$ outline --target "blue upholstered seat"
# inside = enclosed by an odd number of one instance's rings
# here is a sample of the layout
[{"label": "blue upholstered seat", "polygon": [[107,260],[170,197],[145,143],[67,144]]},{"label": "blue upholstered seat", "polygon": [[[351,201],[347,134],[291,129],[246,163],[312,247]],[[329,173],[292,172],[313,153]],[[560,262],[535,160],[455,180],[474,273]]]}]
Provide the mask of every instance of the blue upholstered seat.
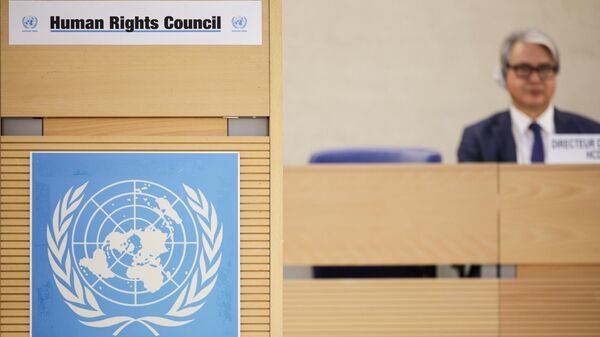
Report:
[{"label": "blue upholstered seat", "polygon": [[441,154],[435,150],[423,148],[386,148],[378,149],[375,148],[371,149],[345,149],[321,151],[312,155],[310,159],[310,163],[400,163],[439,163],[443,160]]}]

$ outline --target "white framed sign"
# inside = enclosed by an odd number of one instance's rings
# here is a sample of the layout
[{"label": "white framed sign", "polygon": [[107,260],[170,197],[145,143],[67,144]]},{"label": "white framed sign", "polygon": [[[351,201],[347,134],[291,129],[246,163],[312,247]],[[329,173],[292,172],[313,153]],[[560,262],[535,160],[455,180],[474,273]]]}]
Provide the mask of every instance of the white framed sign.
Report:
[{"label": "white framed sign", "polygon": [[9,5],[9,44],[14,45],[262,45],[262,4],[261,0],[245,1],[32,1],[10,0]]},{"label": "white framed sign", "polygon": [[548,154],[546,162],[552,164],[584,164],[588,163],[593,164],[600,164],[600,134],[557,134],[555,135],[551,135],[549,139]]}]

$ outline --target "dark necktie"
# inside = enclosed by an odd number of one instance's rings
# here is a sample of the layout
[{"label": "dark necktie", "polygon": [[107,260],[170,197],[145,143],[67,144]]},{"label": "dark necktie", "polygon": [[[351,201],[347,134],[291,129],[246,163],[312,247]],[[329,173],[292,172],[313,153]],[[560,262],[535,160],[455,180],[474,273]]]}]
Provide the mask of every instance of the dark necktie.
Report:
[{"label": "dark necktie", "polygon": [[534,122],[529,127],[532,131],[534,135],[534,139],[531,157],[531,163],[544,163],[544,147],[542,138],[541,129],[540,125]]}]

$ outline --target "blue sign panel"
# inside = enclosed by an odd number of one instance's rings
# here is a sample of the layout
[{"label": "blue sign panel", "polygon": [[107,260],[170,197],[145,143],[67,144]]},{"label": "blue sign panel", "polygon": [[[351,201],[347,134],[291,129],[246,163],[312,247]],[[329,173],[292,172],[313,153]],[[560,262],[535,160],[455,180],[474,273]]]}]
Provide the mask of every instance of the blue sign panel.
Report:
[{"label": "blue sign panel", "polygon": [[147,336],[196,337],[239,336],[239,153],[47,153],[31,153],[31,333],[33,337],[91,337],[100,336],[143,337]]}]

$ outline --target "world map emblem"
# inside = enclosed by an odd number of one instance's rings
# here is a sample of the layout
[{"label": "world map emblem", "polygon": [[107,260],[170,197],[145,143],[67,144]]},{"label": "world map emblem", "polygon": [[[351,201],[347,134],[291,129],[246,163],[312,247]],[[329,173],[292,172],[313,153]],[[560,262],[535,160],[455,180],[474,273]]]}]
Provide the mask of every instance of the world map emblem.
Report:
[{"label": "world map emblem", "polygon": [[232,24],[235,29],[242,29],[246,28],[247,24],[247,18],[244,16],[236,16],[232,18]]},{"label": "world map emblem", "polygon": [[[45,261],[40,261],[37,248],[32,251],[32,333],[36,331],[36,316],[48,301],[34,302],[50,290],[59,295],[52,298],[54,306],[47,313],[60,309],[73,319],[73,335],[104,336],[109,332],[114,336],[229,336],[239,335],[239,253],[238,236],[239,216],[220,209],[206,191],[229,182],[221,176],[206,185],[194,173],[194,158],[197,165],[206,166],[216,157],[210,154],[174,155],[187,158],[175,176],[159,179],[166,172],[158,166],[148,166],[143,177],[119,179],[126,171],[138,172],[134,165],[148,161],[155,164],[174,157],[167,154],[100,154],[64,154],[34,153],[32,157],[32,188],[46,180],[39,172],[58,163],[79,162],[75,178],[67,173],[65,179],[51,179],[57,182],[81,180],[79,183],[62,185],[63,191],[44,203],[46,208],[44,235],[46,250]],[[225,189],[231,191],[231,196],[221,195],[215,199],[230,201],[230,205],[236,206],[235,213],[239,213],[239,165],[237,156],[226,156],[215,161],[230,162],[233,179]],[[97,161],[106,162],[108,156],[124,164],[120,167],[111,165],[109,169],[117,171],[113,179],[105,177],[96,183],[88,170],[100,170]],[[34,287],[41,270],[47,270],[49,274],[42,289]],[[44,221],[32,211],[32,226],[39,228],[37,221]],[[32,229],[32,244],[37,244],[42,236]],[[217,176],[225,174],[218,165],[209,164]],[[31,200],[34,207],[40,191],[33,191]],[[64,327],[60,326],[55,336],[64,336]],[[150,177],[149,170],[160,172],[157,177]],[[43,336],[54,336],[45,329]],[[214,316],[224,320],[219,325]],[[230,235],[234,237],[235,244],[231,245]],[[44,262],[47,268],[38,268]],[[37,326],[44,326],[44,320]]]},{"label": "world map emblem", "polygon": [[38,21],[37,17],[33,16],[26,16],[22,18],[22,23],[24,28],[29,29],[34,29],[37,27]]}]

